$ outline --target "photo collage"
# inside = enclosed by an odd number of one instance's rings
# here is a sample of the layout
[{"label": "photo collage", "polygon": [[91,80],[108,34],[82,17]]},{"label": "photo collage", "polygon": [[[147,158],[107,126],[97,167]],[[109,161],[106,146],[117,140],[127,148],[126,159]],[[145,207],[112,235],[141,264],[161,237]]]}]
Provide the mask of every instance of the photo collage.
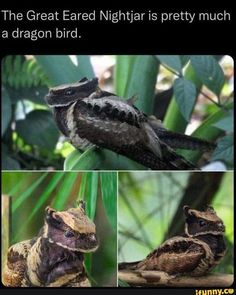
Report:
[{"label": "photo collage", "polygon": [[233,127],[234,113],[234,62],[230,55],[30,55],[7,55],[1,60],[2,72],[2,175],[1,216],[2,231],[1,240],[1,279],[3,288],[40,287],[65,288],[106,287],[123,288],[187,288],[230,287],[234,280],[234,190],[233,186],[234,172],[234,131]]}]

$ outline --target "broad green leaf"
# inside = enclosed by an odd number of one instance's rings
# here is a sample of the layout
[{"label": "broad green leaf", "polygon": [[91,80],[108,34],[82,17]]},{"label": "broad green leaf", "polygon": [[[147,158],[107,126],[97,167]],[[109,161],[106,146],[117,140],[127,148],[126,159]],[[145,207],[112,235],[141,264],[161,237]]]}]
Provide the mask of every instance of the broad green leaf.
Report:
[{"label": "broad green leaf", "polygon": [[29,100],[35,103],[44,105],[45,103],[46,105],[44,98],[45,96],[48,92],[48,88],[44,86],[37,86],[35,87],[25,88],[21,88],[17,90],[13,88],[9,87],[8,86],[8,91],[13,103],[17,103],[20,100]]},{"label": "broad green leaf", "polygon": [[218,97],[224,84],[224,74],[222,69],[218,63],[213,56],[207,55],[192,55],[191,58],[191,63],[199,78],[205,86],[206,86],[213,92],[214,92]]},{"label": "broad green leaf", "polygon": [[179,55],[156,55],[156,56],[162,64],[175,71],[180,74],[182,73],[182,62]]},{"label": "broad green leaf", "polygon": [[234,131],[233,122],[233,110],[231,110],[228,115],[224,118],[215,123],[214,126],[216,126],[216,127],[226,131],[228,132],[232,132]]},{"label": "broad green leaf", "polygon": [[87,179],[87,183],[86,202],[86,211],[89,217],[93,220],[95,215],[97,202],[98,184],[99,172],[88,172]]},{"label": "broad green leaf", "polygon": [[174,82],[174,95],[179,108],[181,112],[181,113],[186,120],[187,121],[189,121],[196,101],[196,88],[194,84],[190,81],[183,78],[177,78]]},{"label": "broad green leaf", "polygon": [[67,83],[72,83],[77,81],[84,77],[91,78],[95,75],[94,74],[90,61],[89,56],[82,55],[75,57],[76,61],[74,64],[71,59],[68,55],[35,55],[38,62],[42,67],[45,72],[53,85],[57,85]]},{"label": "broad green leaf", "polygon": [[229,135],[227,135],[220,139],[217,144],[217,147],[214,152],[211,158],[212,161],[219,160],[223,160],[221,161],[225,162],[231,166],[233,166],[233,156],[234,144],[233,135],[231,134]]},{"label": "broad green leaf", "polygon": [[74,150],[71,154],[69,154],[65,160],[64,165],[64,170],[89,170],[98,169],[102,161],[102,157],[100,153],[94,149],[96,148],[94,147],[89,148],[89,149],[82,153],[78,150]]},{"label": "broad green leaf", "polygon": [[[213,142],[218,138],[224,134],[224,132],[218,128],[214,126],[214,124],[225,117],[226,113],[227,112],[223,109],[219,109],[219,110],[210,116],[204,121],[202,123],[191,135],[192,136],[207,140],[211,142]],[[180,150],[177,152],[189,160],[194,163],[196,163],[199,158],[201,157],[202,153],[201,151]],[[233,103],[228,103],[230,104],[226,105],[225,106],[229,113],[231,111],[233,107]]]},{"label": "broad green leaf", "polygon": [[[163,124],[166,128],[171,130],[174,131],[184,133],[187,125],[188,123],[185,119],[181,113],[178,105],[174,97],[173,95],[164,119]],[[198,78],[191,64],[192,63],[189,63],[184,74],[184,78],[189,81],[193,82],[196,87],[197,91],[197,95],[195,96],[198,96],[199,89],[201,88],[202,84],[200,80]]]},{"label": "broad green leaf", "polygon": [[48,174],[46,171],[44,174],[43,174],[30,185],[28,189],[23,192],[13,203],[12,209],[14,213],[17,208],[22,205],[23,202],[27,200],[31,195],[41,184]]},{"label": "broad green leaf", "polygon": [[[116,79],[120,79],[120,81],[117,80],[115,83],[117,89],[124,89],[124,82],[126,86],[123,94],[125,98],[129,98],[135,96],[138,98],[135,104],[138,108],[148,114],[152,114],[153,110],[154,100],[154,92],[157,78],[157,74],[159,66],[159,62],[153,56],[147,55],[138,55],[133,57],[130,61],[130,66],[126,68],[128,68],[128,76],[126,72],[124,75],[126,78],[126,83],[122,77],[122,72],[123,71],[119,70],[119,75],[116,76]],[[124,65],[123,65],[122,69],[126,69]],[[123,59],[122,62],[126,62]],[[118,85],[121,83],[123,85]],[[119,63],[117,66],[119,67]]]},{"label": "broad green leaf", "polygon": [[52,205],[54,209],[59,210],[63,210],[65,209],[65,205],[70,195],[70,193],[75,183],[76,179],[78,176],[78,174],[73,172],[69,172],[71,173],[64,173],[64,177],[62,181],[60,183],[60,189],[54,199]]},{"label": "broad green leaf", "polygon": [[117,229],[117,173],[115,172],[100,172],[101,188],[103,203],[104,208],[109,221],[112,228],[116,233]]},{"label": "broad green leaf", "polygon": [[2,113],[1,124],[2,122],[1,135],[3,136],[11,120],[12,111],[11,108],[11,101],[8,93],[5,87],[2,86],[2,96],[1,103]]},{"label": "broad green leaf", "polygon": [[53,150],[58,140],[59,134],[58,130],[55,125],[55,123],[50,112],[45,110],[34,110],[27,114],[25,120],[18,120],[16,123],[16,130],[19,135],[27,144],[32,145],[36,145],[46,149]]},{"label": "broad green leaf", "polygon": [[76,149],[66,157],[64,164],[64,171],[79,170],[91,170],[95,169],[108,170],[146,170],[147,168],[136,162],[124,156],[119,155],[109,150],[105,149],[95,150],[97,149],[93,147],[82,153]]},{"label": "broad green leaf", "polygon": [[125,95],[125,91],[127,83],[128,83],[130,72],[132,69],[133,64],[135,60],[135,55],[117,55],[116,59],[115,70],[115,75],[114,79],[115,87],[115,93],[119,96],[124,97]]},{"label": "broad green leaf", "polygon": [[104,149],[100,151],[102,158],[101,167],[99,168],[106,170],[146,170],[147,168],[140,164],[124,156],[116,154],[115,152],[105,149]]}]

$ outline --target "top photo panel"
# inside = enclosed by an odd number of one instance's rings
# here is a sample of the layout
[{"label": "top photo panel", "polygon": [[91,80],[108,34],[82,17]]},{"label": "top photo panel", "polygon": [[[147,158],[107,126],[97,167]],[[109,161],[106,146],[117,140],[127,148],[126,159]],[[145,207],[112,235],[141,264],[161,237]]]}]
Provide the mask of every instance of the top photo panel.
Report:
[{"label": "top photo panel", "polygon": [[168,170],[224,171],[233,169],[233,127],[234,61],[229,55],[7,55],[2,60],[2,96],[1,102],[2,110],[2,170],[9,170]]}]

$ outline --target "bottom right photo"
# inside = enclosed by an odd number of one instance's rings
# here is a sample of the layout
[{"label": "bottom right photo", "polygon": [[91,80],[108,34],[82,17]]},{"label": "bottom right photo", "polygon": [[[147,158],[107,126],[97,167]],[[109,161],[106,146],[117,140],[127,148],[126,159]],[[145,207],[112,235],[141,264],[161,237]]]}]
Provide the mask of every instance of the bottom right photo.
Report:
[{"label": "bottom right photo", "polygon": [[217,287],[221,288],[231,286],[234,279],[234,266],[233,262],[234,236],[233,228],[234,222],[233,183],[233,172],[173,172],[119,172],[118,222],[118,282],[120,287]]}]

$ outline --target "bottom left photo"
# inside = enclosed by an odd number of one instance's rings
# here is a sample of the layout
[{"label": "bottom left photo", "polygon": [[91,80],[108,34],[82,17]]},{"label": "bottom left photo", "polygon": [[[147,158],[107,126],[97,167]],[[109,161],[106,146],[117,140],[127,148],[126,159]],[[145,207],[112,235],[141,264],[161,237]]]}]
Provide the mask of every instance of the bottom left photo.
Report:
[{"label": "bottom left photo", "polygon": [[117,287],[117,172],[2,172],[2,216],[2,284],[7,287]]}]

